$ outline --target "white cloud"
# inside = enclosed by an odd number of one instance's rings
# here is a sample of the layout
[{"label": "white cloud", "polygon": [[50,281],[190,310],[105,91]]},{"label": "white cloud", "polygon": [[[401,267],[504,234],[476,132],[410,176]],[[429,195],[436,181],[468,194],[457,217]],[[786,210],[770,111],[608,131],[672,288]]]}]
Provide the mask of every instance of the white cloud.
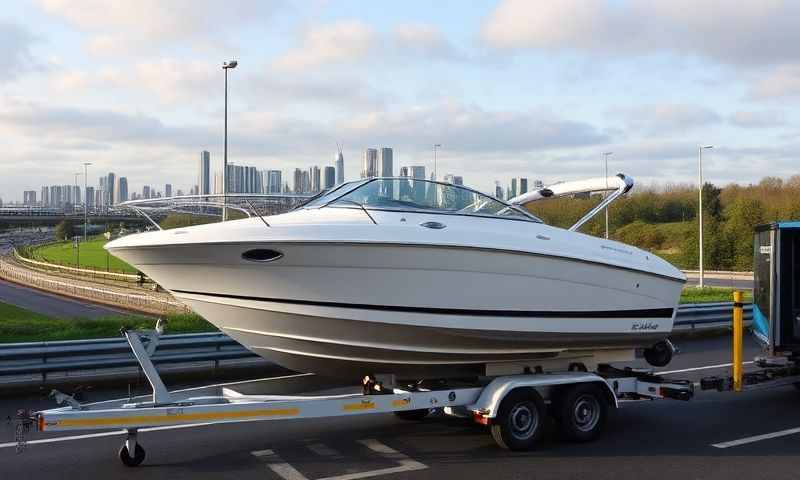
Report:
[{"label": "white cloud", "polygon": [[770,128],[778,126],[782,126],[786,124],[785,115],[780,111],[737,111],[730,116],[729,121],[733,125],[744,128]]},{"label": "white cloud", "polygon": [[523,0],[505,0],[495,9],[484,23],[481,36],[489,45],[501,49],[563,50],[611,55],[667,53],[701,56],[732,64],[768,64],[800,59],[800,31],[797,27],[797,20],[800,16],[800,1],[765,0],[731,3],[726,0],[654,0],[646,2],[612,2],[600,0],[545,0],[534,2]]},{"label": "white cloud", "polygon": [[406,23],[396,26],[393,31],[391,36],[396,47],[400,52],[405,52],[415,55],[419,55],[428,58],[434,58],[448,60],[459,60],[465,58],[438,29],[430,25]]},{"label": "white cloud", "polygon": [[14,80],[23,73],[40,68],[31,51],[31,47],[36,41],[36,37],[20,26],[0,20],[0,63],[0,84]]},{"label": "white cloud", "polygon": [[641,131],[651,134],[658,134],[680,132],[684,132],[697,127],[718,123],[722,120],[720,115],[706,108],[697,105],[665,103],[664,104],[644,105],[631,108],[612,110],[612,114],[621,114],[626,120],[629,129],[635,131]]},{"label": "white cloud", "polygon": [[755,83],[750,92],[751,97],[755,99],[777,99],[789,97],[796,97],[800,96],[800,63],[794,64],[781,65],[776,68],[769,74]]},{"label": "white cloud", "polygon": [[156,47],[160,49],[169,44],[177,43],[195,47],[209,41],[210,37],[218,37],[249,24],[256,24],[270,18],[283,2],[277,1],[228,0],[224,2],[213,0],[139,0],[135,1],[75,0],[40,0],[40,5],[45,12],[56,17],[62,18],[79,29],[91,35],[87,43],[88,50],[93,54],[104,55],[118,54]]},{"label": "white cloud", "polygon": [[375,46],[379,39],[375,30],[370,26],[362,22],[350,20],[308,29],[301,35],[300,45],[296,48],[290,50],[275,60],[274,65],[277,69],[292,71],[300,71],[324,65],[347,63],[365,58]]}]

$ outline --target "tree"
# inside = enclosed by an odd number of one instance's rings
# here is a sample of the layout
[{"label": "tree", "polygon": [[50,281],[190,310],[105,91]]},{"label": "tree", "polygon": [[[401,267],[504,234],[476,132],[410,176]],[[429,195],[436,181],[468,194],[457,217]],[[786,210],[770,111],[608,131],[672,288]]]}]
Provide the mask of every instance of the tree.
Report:
[{"label": "tree", "polygon": [[55,237],[59,240],[65,240],[71,238],[73,234],[74,230],[74,224],[72,221],[64,219],[55,228]]}]

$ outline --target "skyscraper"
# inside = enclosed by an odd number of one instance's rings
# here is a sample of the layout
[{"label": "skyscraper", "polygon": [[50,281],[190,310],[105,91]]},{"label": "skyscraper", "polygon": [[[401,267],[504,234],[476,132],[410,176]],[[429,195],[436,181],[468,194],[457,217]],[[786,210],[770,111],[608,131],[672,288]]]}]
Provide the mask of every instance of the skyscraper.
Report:
[{"label": "skyscraper", "polygon": [[171,197],[172,195],[172,185],[170,184],[165,184],[165,196],[167,197]]},{"label": "skyscraper", "polygon": [[84,204],[86,208],[93,208],[95,205],[94,200],[95,202],[95,191],[93,186],[87,186],[85,190],[84,199]]},{"label": "skyscraper", "polygon": [[198,184],[200,194],[211,194],[210,165],[210,153],[205,150],[201,152],[200,157]]},{"label": "skyscraper", "polygon": [[44,185],[41,189],[40,201],[42,206],[44,207],[48,207],[50,202],[49,201],[49,188],[45,186]]},{"label": "skyscraper", "polygon": [[281,193],[282,181],[281,174],[281,170],[267,170],[267,175],[266,192],[269,193],[277,194]]},{"label": "skyscraper", "polygon": [[115,203],[119,203],[124,202],[128,200],[128,185],[126,177],[118,177],[117,181],[117,185],[115,189],[116,198],[115,199]]},{"label": "skyscraper", "polygon": [[393,151],[391,147],[383,147],[379,149],[378,166],[379,169],[377,175],[381,177],[393,177]]},{"label": "skyscraper", "polygon": [[142,196],[144,199],[148,199],[151,198],[151,190],[150,186],[146,185],[142,187],[144,188],[143,189]]},{"label": "skyscraper", "polygon": [[310,190],[311,184],[309,172],[310,171],[304,170],[301,173],[301,193],[308,193]]},{"label": "skyscraper", "polygon": [[36,203],[36,191],[32,190],[28,191],[24,191],[23,194],[23,204],[26,206],[34,206]]},{"label": "skyscraper", "polygon": [[295,168],[293,178],[293,190],[295,194],[303,193],[302,177],[303,171],[299,168]]},{"label": "skyscraper", "polygon": [[368,148],[363,151],[361,178],[370,178],[378,176],[378,158],[377,160],[378,153],[377,149],[373,148]]},{"label": "skyscraper", "polygon": [[503,190],[501,186],[499,181],[495,181],[495,197],[501,200],[505,199],[504,198],[503,194]]},{"label": "skyscraper", "polygon": [[336,168],[332,166],[325,166],[324,169],[324,183],[323,188],[327,190],[333,187],[336,183]]},{"label": "skyscraper", "polygon": [[314,166],[309,168],[310,192],[315,193],[321,191],[321,171],[319,166]]},{"label": "skyscraper", "polygon": [[518,195],[517,178],[512,178],[511,181],[511,189],[510,187],[511,192],[509,198],[513,198],[517,196]]},{"label": "skyscraper", "polygon": [[409,175],[411,178],[424,180],[425,178],[425,167],[423,166],[410,166],[409,169]]},{"label": "skyscraper", "polygon": [[342,152],[340,147],[336,156],[335,163],[336,184],[344,183],[344,161]]},{"label": "skyscraper", "polygon": [[106,187],[106,204],[111,205],[115,204],[115,197],[116,177],[115,173],[111,172],[107,174],[105,185]]},{"label": "skyscraper", "polygon": [[520,177],[517,184],[518,186],[518,191],[517,195],[521,195],[528,192],[528,179],[524,177]]}]

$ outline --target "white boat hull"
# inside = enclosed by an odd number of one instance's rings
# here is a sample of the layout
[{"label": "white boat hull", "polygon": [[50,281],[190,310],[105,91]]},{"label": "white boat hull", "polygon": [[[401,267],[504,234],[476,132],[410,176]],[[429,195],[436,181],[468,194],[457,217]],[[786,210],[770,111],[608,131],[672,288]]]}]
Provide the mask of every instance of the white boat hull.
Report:
[{"label": "white boat hull", "polygon": [[[486,364],[553,357],[568,352],[650,346],[669,335],[683,282],[675,278],[601,263],[522,252],[469,247],[352,242],[256,242],[248,243],[198,244],[113,248],[111,252],[142,270],[205,318],[256,353],[290,369],[349,378],[371,373],[394,373],[409,378],[477,374]],[[283,257],[273,262],[259,263],[243,260],[242,252],[259,248],[281,251]]]}]

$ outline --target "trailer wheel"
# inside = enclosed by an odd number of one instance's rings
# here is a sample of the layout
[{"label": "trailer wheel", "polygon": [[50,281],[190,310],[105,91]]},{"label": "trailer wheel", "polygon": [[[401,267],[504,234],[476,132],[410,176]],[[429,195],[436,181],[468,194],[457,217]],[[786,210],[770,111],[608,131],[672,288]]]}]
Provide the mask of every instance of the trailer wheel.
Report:
[{"label": "trailer wheel", "polygon": [[595,385],[584,383],[568,387],[557,397],[555,406],[560,432],[567,440],[578,442],[586,442],[597,438],[602,432],[608,416],[608,404],[602,391]]},{"label": "trailer wheel", "polygon": [[546,410],[544,402],[540,395],[534,389],[518,389],[509,393],[503,400],[500,405],[497,416],[492,422],[490,430],[493,438],[500,447],[514,451],[525,451],[534,449],[543,434],[546,416]]},{"label": "trailer wheel", "polygon": [[136,444],[134,451],[134,456],[131,458],[127,445],[123,444],[118,453],[120,459],[123,464],[128,467],[135,467],[139,465],[144,461],[145,457],[145,450],[140,446],[142,445]]},{"label": "trailer wheel", "polygon": [[427,417],[430,413],[430,409],[415,409],[417,410],[412,410],[398,411],[394,412],[397,417],[403,420],[410,421],[420,421]]}]

